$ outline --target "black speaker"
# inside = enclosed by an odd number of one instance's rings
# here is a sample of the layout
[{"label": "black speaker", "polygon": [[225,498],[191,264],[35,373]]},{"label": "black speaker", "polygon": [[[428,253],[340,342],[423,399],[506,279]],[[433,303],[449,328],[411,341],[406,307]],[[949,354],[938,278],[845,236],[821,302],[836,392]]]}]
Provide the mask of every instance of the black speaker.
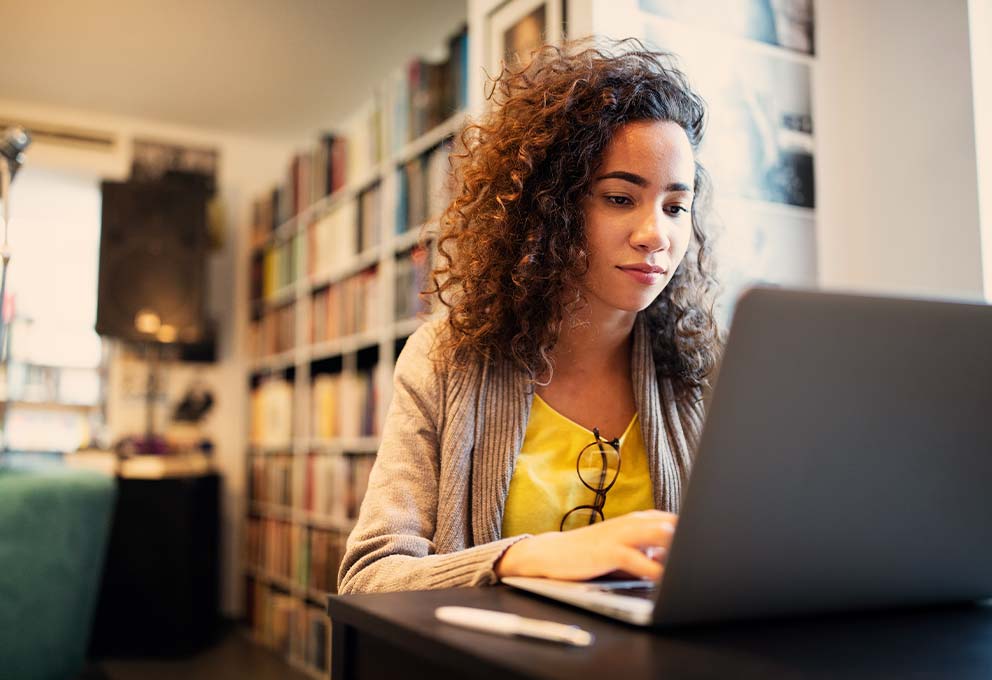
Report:
[{"label": "black speaker", "polygon": [[102,182],[102,214],[96,330],[99,334],[128,340],[196,343],[203,339],[205,327],[204,313],[207,241],[206,218],[207,189],[194,184],[164,180],[156,182]]}]

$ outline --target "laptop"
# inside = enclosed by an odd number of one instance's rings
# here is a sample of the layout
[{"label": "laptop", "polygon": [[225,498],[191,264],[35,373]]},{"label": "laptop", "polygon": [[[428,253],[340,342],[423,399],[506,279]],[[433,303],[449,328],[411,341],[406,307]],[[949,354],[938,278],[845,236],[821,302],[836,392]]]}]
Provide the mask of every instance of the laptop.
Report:
[{"label": "laptop", "polygon": [[992,306],[758,287],[745,293],[738,303],[662,581],[647,593],[643,582],[571,582],[517,577],[502,579],[507,584],[639,625],[663,626],[976,600],[992,596]]}]

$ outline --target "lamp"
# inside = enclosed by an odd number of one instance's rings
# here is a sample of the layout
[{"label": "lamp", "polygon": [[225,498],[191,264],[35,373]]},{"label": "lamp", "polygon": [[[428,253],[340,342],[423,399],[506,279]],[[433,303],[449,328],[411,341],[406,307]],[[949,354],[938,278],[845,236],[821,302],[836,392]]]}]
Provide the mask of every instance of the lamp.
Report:
[{"label": "lamp", "polygon": [[23,152],[31,142],[30,136],[22,127],[12,127],[5,130],[0,140],[0,153],[7,162],[11,182],[19,167],[24,163],[24,157]]},{"label": "lamp", "polygon": [[5,317],[6,274],[10,256],[8,241],[9,209],[9,191],[11,182],[24,161],[24,151],[31,142],[30,135],[22,128],[17,126],[6,129],[0,137],[0,201],[3,205],[2,223],[3,227],[3,243],[0,247],[0,259],[2,259],[2,272],[0,272],[0,358],[5,358],[7,350],[7,338],[8,324]]}]

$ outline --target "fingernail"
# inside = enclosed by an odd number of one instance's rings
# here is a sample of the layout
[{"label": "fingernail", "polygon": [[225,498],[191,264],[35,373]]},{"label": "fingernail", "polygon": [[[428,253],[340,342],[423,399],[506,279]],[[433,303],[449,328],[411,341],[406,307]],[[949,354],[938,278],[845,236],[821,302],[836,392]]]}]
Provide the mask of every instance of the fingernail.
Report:
[{"label": "fingernail", "polygon": [[661,557],[667,553],[667,549],[663,547],[659,546],[650,546],[644,549],[644,554],[649,558],[658,561]]}]

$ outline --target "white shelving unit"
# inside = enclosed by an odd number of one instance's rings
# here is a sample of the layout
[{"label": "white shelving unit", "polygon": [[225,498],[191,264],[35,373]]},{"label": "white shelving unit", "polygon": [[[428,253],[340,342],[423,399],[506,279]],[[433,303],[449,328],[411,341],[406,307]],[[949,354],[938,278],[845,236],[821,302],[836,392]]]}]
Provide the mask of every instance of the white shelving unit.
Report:
[{"label": "white shelving unit", "polygon": [[[292,374],[292,438],[283,445],[249,445],[247,452],[249,476],[247,488],[252,489],[250,476],[255,459],[290,461],[292,502],[288,505],[248,500],[246,523],[252,518],[275,521],[310,530],[324,530],[344,537],[353,529],[355,519],[313,513],[304,508],[308,459],[312,456],[374,456],[379,444],[378,436],[319,438],[313,436],[311,389],[315,363],[322,362],[321,372],[331,363],[342,375],[372,368],[377,405],[375,431],[380,432],[385,409],[390,400],[397,343],[406,339],[425,320],[423,316],[395,319],[396,300],[397,258],[418,245],[424,235],[430,243],[431,231],[421,223],[401,233],[396,232],[400,172],[404,164],[426,154],[457,134],[467,121],[465,112],[457,113],[414,140],[401,145],[388,138],[394,127],[388,115],[397,110],[389,91],[381,99],[382,148],[385,157],[355,181],[350,178],[340,190],[318,200],[275,228],[263,243],[252,248],[252,258],[265,247],[293,242],[301,233],[304,238],[295,282],[277,289],[265,299],[249,301],[252,308],[264,313],[293,304],[294,343],[290,349],[249,360],[247,381],[251,384],[266,377]],[[379,234],[373,245],[345,259],[328,271],[307,272],[306,231],[311,223],[350,202],[358,202],[362,192],[378,185]],[[317,291],[342,282],[374,266],[377,272],[374,325],[361,332],[311,343],[312,296]],[[263,568],[248,555],[244,556],[243,576],[306,606],[324,608],[327,593]],[[312,666],[291,651],[286,655],[290,663],[313,677],[326,677],[326,672]],[[253,640],[272,646],[271,636],[252,634]]]}]

